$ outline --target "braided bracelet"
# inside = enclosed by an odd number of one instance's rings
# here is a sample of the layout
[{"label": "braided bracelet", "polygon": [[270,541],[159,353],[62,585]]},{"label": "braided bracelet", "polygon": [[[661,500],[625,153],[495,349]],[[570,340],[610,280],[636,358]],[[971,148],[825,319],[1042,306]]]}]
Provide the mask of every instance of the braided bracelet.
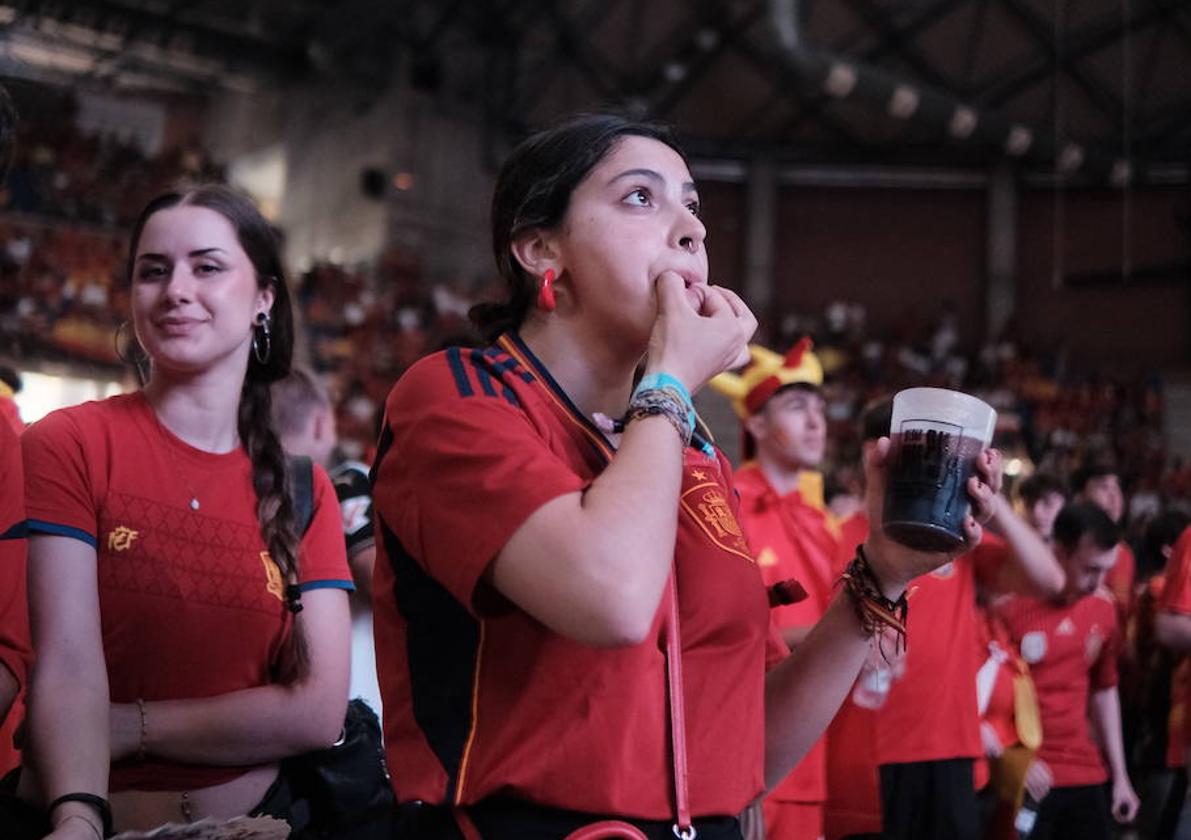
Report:
[{"label": "braided bracelet", "polygon": [[904,650],[906,642],[906,621],[908,614],[907,594],[903,593],[895,602],[881,594],[878,581],[866,556],[863,545],[858,545],[856,557],[849,563],[838,582],[850,598],[863,631],[869,637],[877,637],[882,656],[888,660],[884,650],[884,631],[888,628],[895,636],[895,653]]},{"label": "braided bracelet", "polygon": [[112,827],[113,823],[111,807],[107,799],[99,795],[83,792],[72,792],[60,796],[50,803],[47,813],[52,814],[59,805],[69,802],[78,802],[93,808],[99,815],[102,825],[102,836],[107,837],[112,833]]},{"label": "braided bracelet", "polygon": [[664,387],[654,389],[638,390],[633,396],[625,419],[625,423],[648,416],[662,415],[670,422],[678,434],[684,448],[689,445],[693,434],[693,423],[690,417],[691,412],[688,405],[681,398],[675,389]]}]

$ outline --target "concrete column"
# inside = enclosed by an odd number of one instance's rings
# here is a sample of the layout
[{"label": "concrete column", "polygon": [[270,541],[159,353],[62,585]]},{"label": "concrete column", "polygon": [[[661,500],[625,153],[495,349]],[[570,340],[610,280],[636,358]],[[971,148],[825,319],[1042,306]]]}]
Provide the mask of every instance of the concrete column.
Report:
[{"label": "concrete column", "polygon": [[993,172],[988,182],[987,249],[985,311],[985,339],[991,339],[998,335],[1014,314],[1016,303],[1018,205],[1017,182],[1011,166],[1001,166]]},{"label": "concrete column", "polygon": [[777,195],[777,171],[774,161],[768,158],[756,158],[749,166],[746,183],[745,256],[745,272],[742,296],[762,321],[768,320],[774,300],[774,255]]}]

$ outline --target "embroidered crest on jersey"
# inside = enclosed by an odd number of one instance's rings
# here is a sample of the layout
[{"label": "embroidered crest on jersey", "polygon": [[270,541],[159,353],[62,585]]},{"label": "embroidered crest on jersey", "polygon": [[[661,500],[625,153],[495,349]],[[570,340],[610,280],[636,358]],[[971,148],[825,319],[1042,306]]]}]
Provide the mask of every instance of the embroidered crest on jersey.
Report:
[{"label": "embroidered crest on jersey", "polygon": [[1041,631],[1033,631],[1023,635],[1020,645],[1022,658],[1029,664],[1039,663],[1045,656],[1047,649],[1047,638],[1045,633]]},{"label": "embroidered crest on jersey", "polygon": [[713,482],[704,482],[695,485],[684,491],[681,500],[682,508],[693,518],[712,541],[720,548],[754,562],[741,529],[722,490],[718,484]]},{"label": "embroidered crest on jersey", "polygon": [[139,537],[139,532],[126,526],[118,526],[110,531],[108,537],[108,548],[113,551],[121,552],[131,548],[133,541]]},{"label": "embroidered crest on jersey", "polygon": [[771,547],[765,547],[758,556],[756,561],[759,566],[764,567],[771,567],[777,564],[778,560],[777,556]]},{"label": "embroidered crest on jersey", "polygon": [[1085,657],[1088,664],[1094,663],[1098,658],[1103,647],[1104,641],[1104,637],[1099,625],[1094,625],[1091,629],[1085,641]]},{"label": "embroidered crest on jersey", "polygon": [[1073,635],[1076,630],[1075,625],[1071,618],[1067,617],[1059,624],[1056,630],[1056,635],[1065,636]]},{"label": "embroidered crest on jersey", "polygon": [[273,595],[279,600],[283,600],[283,592],[284,592],[280,570],[272,560],[268,551],[260,551],[260,558],[266,574],[266,590]]}]

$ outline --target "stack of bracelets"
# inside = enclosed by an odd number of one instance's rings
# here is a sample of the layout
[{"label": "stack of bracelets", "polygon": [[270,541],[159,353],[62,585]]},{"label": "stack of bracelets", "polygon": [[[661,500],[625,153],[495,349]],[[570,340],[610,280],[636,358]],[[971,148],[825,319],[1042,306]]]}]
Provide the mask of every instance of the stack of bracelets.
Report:
[{"label": "stack of bracelets", "polygon": [[623,425],[640,418],[657,415],[664,416],[676,430],[684,447],[689,446],[695,429],[695,413],[689,391],[677,378],[665,373],[652,373],[643,377],[634,391],[620,430],[624,430]]},{"label": "stack of bracelets", "polygon": [[896,638],[895,653],[904,650],[908,609],[907,593],[903,593],[896,602],[885,597],[880,590],[879,583],[867,559],[863,545],[858,545],[855,558],[850,562],[838,581],[851,600],[862,628],[866,635],[878,638],[884,656],[883,641],[885,629],[892,631]]}]

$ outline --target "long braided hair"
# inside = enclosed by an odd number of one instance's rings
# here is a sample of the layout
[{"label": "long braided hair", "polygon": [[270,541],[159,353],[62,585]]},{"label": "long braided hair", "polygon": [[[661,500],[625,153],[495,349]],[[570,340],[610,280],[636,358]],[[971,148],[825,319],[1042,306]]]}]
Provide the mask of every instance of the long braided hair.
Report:
[{"label": "long braided hair", "polygon": [[[286,585],[286,599],[296,618],[300,538],[296,525],[294,504],[289,491],[287,461],[271,417],[271,383],[288,376],[293,358],[294,324],[290,295],[284,274],[277,235],[249,198],[224,185],[203,185],[164,193],[149,202],[136,221],[130,239],[127,281],[132,282],[132,269],[143,229],[149,218],[161,210],[184,205],[208,208],[224,216],[236,231],[239,242],[254,267],[259,289],[271,288],[275,296],[269,314],[269,351],[263,363],[250,351],[247,371],[240,395],[237,420],[239,437],[252,464],[252,481],[257,501],[257,515],[261,536]],[[286,642],[277,672],[281,681],[293,681],[309,671],[308,646],[297,620]]]}]

